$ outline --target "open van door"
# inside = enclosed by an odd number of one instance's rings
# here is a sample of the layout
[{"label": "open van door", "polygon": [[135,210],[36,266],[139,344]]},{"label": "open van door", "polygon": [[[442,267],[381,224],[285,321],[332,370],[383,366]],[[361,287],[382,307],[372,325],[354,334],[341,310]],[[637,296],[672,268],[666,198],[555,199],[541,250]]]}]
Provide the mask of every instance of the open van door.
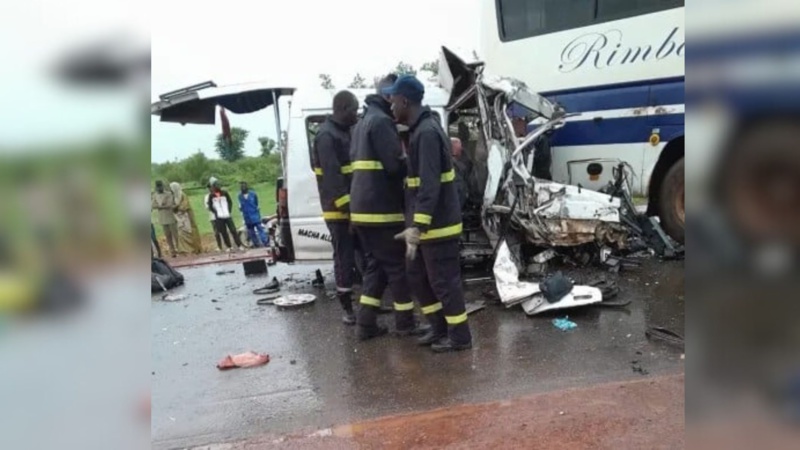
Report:
[{"label": "open van door", "polygon": [[[277,136],[283,179],[286,175],[286,148],[281,139],[282,133],[281,118],[278,102],[281,97],[293,95],[296,89],[292,87],[277,87],[273,84],[252,83],[218,87],[212,80],[159,95],[159,100],[151,104],[151,114],[160,117],[161,122],[179,123],[183,125],[189,124],[214,125],[216,121],[216,110],[218,105],[236,114],[246,114],[256,112],[274,105],[275,121],[275,135]],[[284,187],[280,189],[285,192],[278,192],[279,203],[277,207],[281,228],[279,244],[280,250],[279,258],[292,258],[293,251],[289,226],[289,214],[286,202],[287,194]]]}]

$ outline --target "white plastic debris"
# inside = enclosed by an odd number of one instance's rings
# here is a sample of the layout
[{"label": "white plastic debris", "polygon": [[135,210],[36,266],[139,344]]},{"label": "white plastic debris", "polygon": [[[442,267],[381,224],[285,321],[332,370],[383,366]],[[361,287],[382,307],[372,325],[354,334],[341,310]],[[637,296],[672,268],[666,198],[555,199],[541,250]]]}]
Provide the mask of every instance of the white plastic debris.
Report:
[{"label": "white plastic debris", "polygon": [[519,281],[519,272],[506,242],[503,241],[498,250],[493,269],[495,277],[497,290],[503,304],[508,307],[517,304],[526,299],[540,292],[538,283],[523,282]]},{"label": "white plastic debris", "polygon": [[578,285],[573,287],[572,291],[556,303],[548,303],[545,299],[543,294],[536,294],[530,299],[522,302],[522,307],[526,314],[533,315],[552,310],[569,308],[602,302],[602,293],[600,289],[595,287]]},{"label": "white plastic debris", "polygon": [[519,281],[519,272],[506,242],[504,240],[499,247],[493,269],[498,293],[503,304],[508,307],[521,303],[526,314],[533,315],[550,310],[570,308],[602,302],[602,291],[598,288],[587,286],[574,286],[569,294],[556,303],[548,303],[541,292],[538,283]]}]

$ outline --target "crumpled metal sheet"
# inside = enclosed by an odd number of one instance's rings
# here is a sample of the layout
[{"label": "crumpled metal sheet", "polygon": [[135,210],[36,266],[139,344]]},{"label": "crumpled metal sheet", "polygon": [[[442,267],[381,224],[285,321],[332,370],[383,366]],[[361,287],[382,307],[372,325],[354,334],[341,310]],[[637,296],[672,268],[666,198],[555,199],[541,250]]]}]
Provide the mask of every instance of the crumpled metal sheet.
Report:
[{"label": "crumpled metal sheet", "polygon": [[620,224],[620,199],[595,191],[548,181],[536,179],[532,189],[527,189],[514,214],[513,220],[524,232],[524,236],[527,242],[539,245],[560,246],[572,246],[595,242],[622,247],[627,236],[627,229]]},{"label": "crumpled metal sheet", "polygon": [[503,304],[508,308],[521,303],[527,315],[534,315],[548,310],[563,309],[597,303],[602,301],[602,292],[598,288],[587,286],[574,286],[572,291],[558,302],[550,304],[545,300],[538,283],[519,281],[519,271],[507,244],[504,240],[499,247],[493,268],[498,293]]},{"label": "crumpled metal sheet", "polygon": [[508,99],[521,105],[537,114],[545,117],[549,119],[554,115],[556,109],[554,104],[546,98],[530,90],[526,84],[520,80],[508,77],[501,77],[488,75],[483,77],[483,85],[490,89],[504,93]]},{"label": "crumpled metal sheet", "polygon": [[533,212],[538,216],[549,219],[559,219],[590,220],[616,223],[620,221],[619,211],[621,204],[620,199],[598,192],[574,186],[536,179],[534,187],[535,208]]},{"label": "crumpled metal sheet", "polygon": [[530,299],[526,300],[521,303],[523,309],[527,315],[535,315],[546,311],[550,311],[560,309],[564,309],[598,303],[602,301],[602,291],[596,287],[577,285],[573,287],[572,291],[556,303],[549,303],[545,300],[544,295],[540,293],[535,295]]},{"label": "crumpled metal sheet", "polygon": [[582,220],[556,219],[532,221],[515,214],[514,221],[519,225],[524,228],[526,241],[533,244],[556,246],[574,246],[594,242],[609,245],[614,245],[621,248],[625,245],[625,239],[628,231],[620,224],[607,223],[595,220]]},{"label": "crumpled metal sheet", "polygon": [[504,240],[499,247],[493,268],[498,293],[503,304],[508,307],[515,305],[540,292],[538,283],[523,282],[519,280],[519,271],[507,244]]}]

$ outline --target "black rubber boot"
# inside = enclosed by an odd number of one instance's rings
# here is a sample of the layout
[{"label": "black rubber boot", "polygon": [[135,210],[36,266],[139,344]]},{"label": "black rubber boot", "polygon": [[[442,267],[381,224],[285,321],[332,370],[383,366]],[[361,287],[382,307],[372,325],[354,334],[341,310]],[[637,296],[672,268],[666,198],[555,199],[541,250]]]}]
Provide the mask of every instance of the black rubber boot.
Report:
[{"label": "black rubber boot", "polygon": [[433,352],[437,353],[441,353],[459,351],[471,349],[472,347],[471,341],[464,343],[457,343],[452,341],[449,337],[445,337],[431,344],[431,348]]},{"label": "black rubber boot", "polygon": [[357,326],[357,337],[360,341],[364,341],[385,335],[388,333],[388,329],[384,327],[380,326],[373,328],[369,328],[361,326]]},{"label": "black rubber boot", "polygon": [[352,292],[337,292],[337,297],[344,311],[344,315],[342,317],[342,322],[347,325],[356,325],[356,317],[353,310]]},{"label": "black rubber boot", "polygon": [[352,326],[356,324],[356,317],[353,311],[349,311],[345,311],[345,312],[342,317],[342,321],[345,325]]},{"label": "black rubber boot", "polygon": [[400,337],[415,336],[422,336],[432,331],[430,324],[421,324],[417,323],[413,328],[407,329],[400,329],[396,330],[395,334]]},{"label": "black rubber boot", "polygon": [[438,312],[426,316],[431,326],[425,335],[421,336],[417,341],[418,344],[424,346],[429,346],[438,341],[448,336],[448,331],[446,321],[442,313]]},{"label": "black rubber boot", "polygon": [[429,346],[438,341],[446,337],[446,334],[436,333],[432,328],[426,333],[417,339],[417,343],[422,346]]}]

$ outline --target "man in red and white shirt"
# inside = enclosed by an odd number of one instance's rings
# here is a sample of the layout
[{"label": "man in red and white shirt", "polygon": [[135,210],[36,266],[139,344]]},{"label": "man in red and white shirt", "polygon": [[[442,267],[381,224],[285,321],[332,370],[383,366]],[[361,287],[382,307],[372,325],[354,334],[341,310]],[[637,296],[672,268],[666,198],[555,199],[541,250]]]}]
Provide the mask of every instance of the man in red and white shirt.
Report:
[{"label": "man in red and white shirt", "polygon": [[230,253],[231,249],[231,241],[228,232],[232,233],[234,242],[241,252],[244,249],[232,218],[232,207],[233,203],[228,192],[220,187],[217,179],[213,177],[209,181],[212,189],[207,201],[207,208],[211,211],[215,218],[215,226],[217,230],[221,235]]}]

